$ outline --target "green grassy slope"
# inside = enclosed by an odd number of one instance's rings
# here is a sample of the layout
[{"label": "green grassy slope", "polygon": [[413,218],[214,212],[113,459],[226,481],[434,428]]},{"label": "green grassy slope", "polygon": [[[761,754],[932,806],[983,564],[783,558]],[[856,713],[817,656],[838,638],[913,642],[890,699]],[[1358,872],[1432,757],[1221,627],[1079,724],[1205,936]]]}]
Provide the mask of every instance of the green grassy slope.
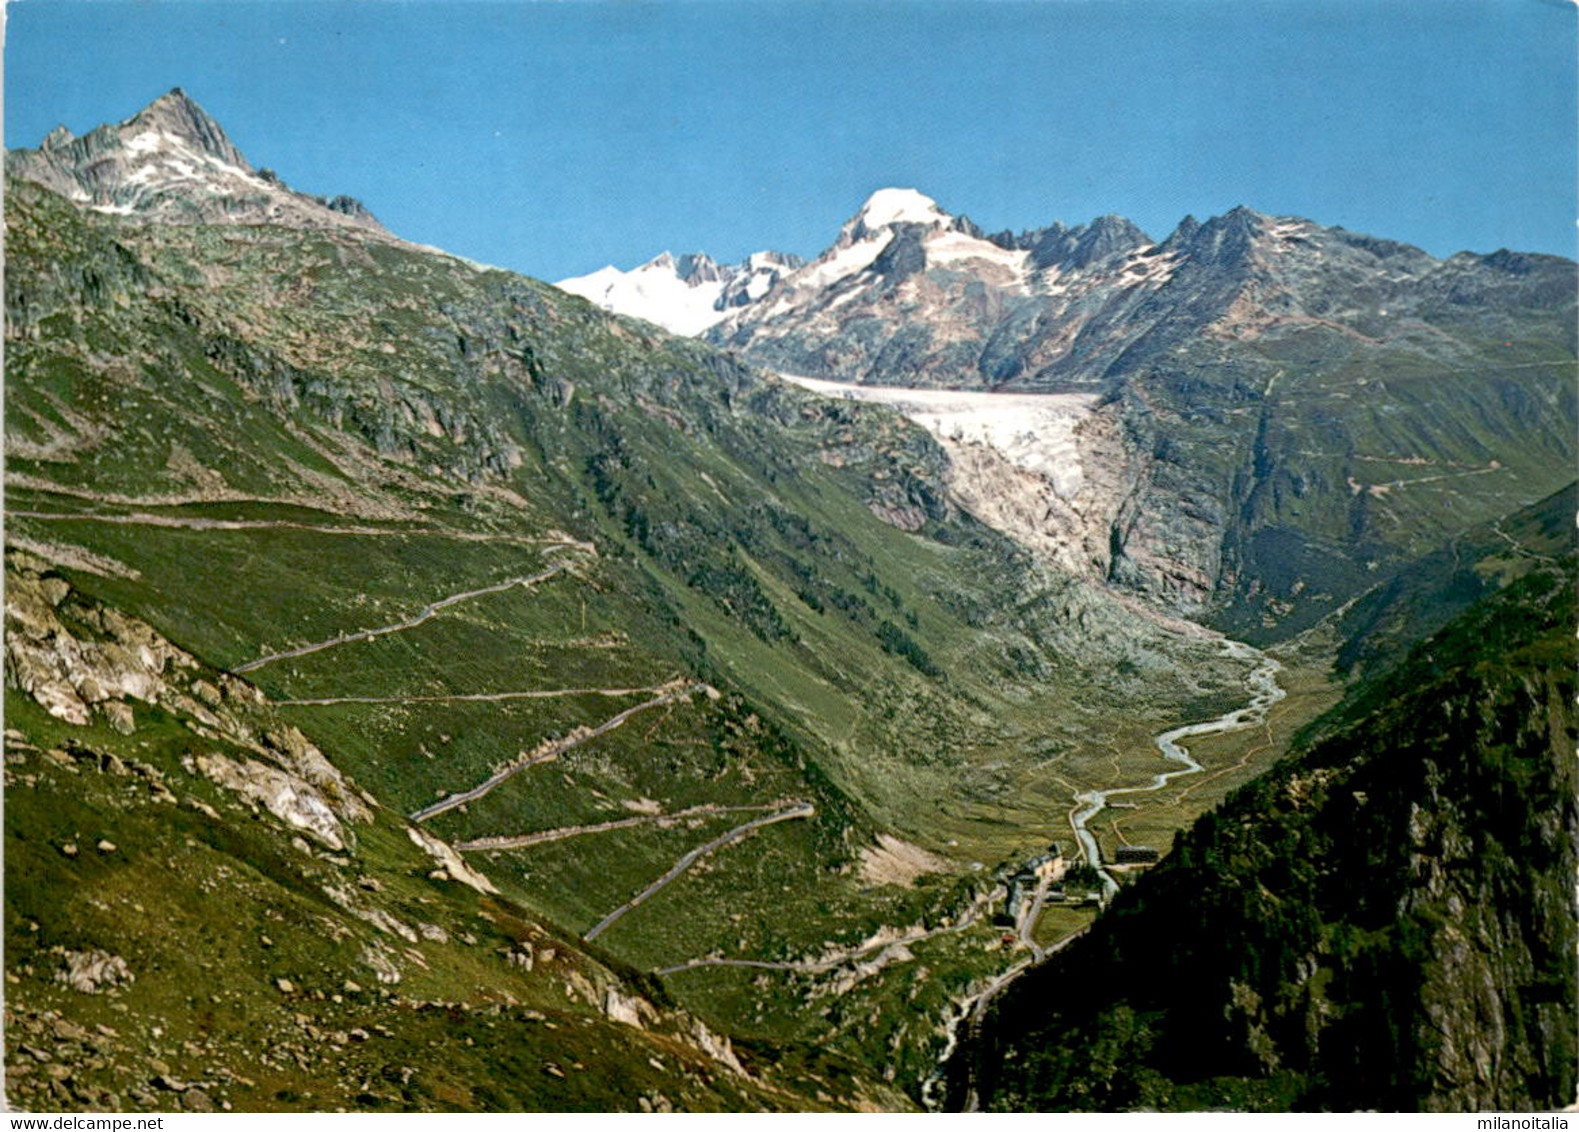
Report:
[{"label": "green grassy slope", "polygon": [[[665,978],[674,1000],[766,1052],[822,1046],[913,1092],[944,1042],[937,1022],[950,999],[1008,962],[985,916],[893,955],[833,1005],[824,986],[870,958],[869,937],[946,926],[992,886],[994,872],[1062,835],[1072,792],[1150,773],[1149,733],[1240,693],[1244,668],[1209,642],[1168,633],[1091,587],[1042,570],[1018,547],[959,512],[941,492],[941,454],[920,430],[875,407],[821,401],[747,371],[708,348],[615,318],[530,280],[352,236],[273,229],[136,226],[82,212],[32,185],[8,193],[8,540],[93,602],[139,619],[213,669],[237,671],[384,807],[405,815],[657,696],[674,680],[714,688],[656,706],[424,824],[450,842],[688,813],[469,857],[515,905],[574,940],[691,851],[767,810],[809,802],[814,814],[765,827],[712,853],[596,939],[597,954],[646,972],[710,956],[782,962],[844,948],[850,958],[823,978],[705,966]],[[896,835],[934,854],[933,871],[909,884],[862,870],[877,833]],[[7,835],[26,839],[39,817],[25,800],[10,807]],[[874,513],[902,506],[926,516],[919,531],[896,530]],[[21,740],[43,750],[64,741],[27,723]],[[850,1087],[819,1103],[861,1103]]]},{"label": "green grassy slope", "polygon": [[[8,1100],[30,1110],[483,1109],[794,1108],[904,1104],[837,1058],[781,1046],[768,1066],[737,1058],[647,977],[569,935],[423,847],[402,815],[367,801],[357,784],[312,763],[305,738],[251,688],[175,649],[145,626],[86,598],[38,560],[13,553],[7,575],[13,687],[6,699],[6,907]],[[329,826],[300,827],[290,800],[316,798]],[[42,706],[70,701],[86,708],[87,723],[57,717]],[[228,766],[271,789],[249,792],[219,768]],[[98,973],[75,985],[64,978],[76,968]]]}]

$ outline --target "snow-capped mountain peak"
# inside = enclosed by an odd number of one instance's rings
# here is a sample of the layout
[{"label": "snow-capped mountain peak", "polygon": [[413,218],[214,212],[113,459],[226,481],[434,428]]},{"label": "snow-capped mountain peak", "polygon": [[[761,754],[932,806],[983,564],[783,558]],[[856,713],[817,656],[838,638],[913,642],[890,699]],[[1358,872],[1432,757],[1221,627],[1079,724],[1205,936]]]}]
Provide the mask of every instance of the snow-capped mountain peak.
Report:
[{"label": "snow-capped mountain peak", "polygon": [[231,141],[221,126],[178,86],[155,100],[137,114],[121,124],[121,139],[127,147],[140,152],[154,150],[191,149],[249,173],[254,169]]},{"label": "snow-capped mountain peak", "polygon": [[770,251],[754,253],[740,265],[721,265],[704,253],[691,253],[677,257],[668,251],[627,272],[610,265],[587,275],[560,280],[556,285],[563,290],[580,295],[613,312],[647,319],[679,334],[696,335],[722,320],[732,308],[755,302],[802,262],[798,257]]},{"label": "snow-capped mountain peak", "polygon": [[846,246],[876,237],[883,238],[891,232],[891,226],[898,224],[920,224],[934,226],[951,224],[954,218],[942,210],[934,200],[914,189],[902,188],[884,188],[873,193],[854,216],[842,227],[839,243]]},{"label": "snow-capped mountain peak", "polygon": [[855,218],[870,228],[896,223],[946,223],[952,219],[933,199],[913,189],[901,188],[886,188],[873,192]]}]

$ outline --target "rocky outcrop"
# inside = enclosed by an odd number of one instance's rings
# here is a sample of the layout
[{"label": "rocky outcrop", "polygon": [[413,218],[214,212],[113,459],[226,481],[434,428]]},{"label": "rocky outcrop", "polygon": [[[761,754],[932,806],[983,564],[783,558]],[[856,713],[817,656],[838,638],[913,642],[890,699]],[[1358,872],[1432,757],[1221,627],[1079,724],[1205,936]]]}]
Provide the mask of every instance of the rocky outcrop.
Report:
[{"label": "rocky outcrop", "polygon": [[152,705],[169,693],[166,671],[196,668],[193,659],[163,640],[147,626],[111,610],[81,610],[94,634],[74,634],[57,612],[72,588],[62,577],[45,575],[46,565],[27,556],[16,555],[21,571],[8,577],[6,596],[6,680],[30,695],[54,717],[80,726],[87,725],[95,713],[108,717],[112,705],[130,700]]},{"label": "rocky outcrop", "polygon": [[63,951],[64,967],[56,974],[56,980],[83,994],[96,994],[107,988],[112,988],[135,981],[135,976],[123,958],[98,949],[87,951]]},{"label": "rocky outcrop", "polygon": [[338,850],[346,845],[345,831],[334,812],[320,794],[297,777],[259,762],[233,760],[219,754],[199,754],[194,757],[195,769],[210,780],[249,801],[258,803],[293,828],[306,833],[328,848]]},{"label": "rocky outcrop", "polygon": [[433,858],[437,866],[438,879],[452,880],[466,885],[481,893],[494,894],[498,891],[486,877],[468,865],[460,855],[448,843],[411,824],[406,830],[411,841]]}]

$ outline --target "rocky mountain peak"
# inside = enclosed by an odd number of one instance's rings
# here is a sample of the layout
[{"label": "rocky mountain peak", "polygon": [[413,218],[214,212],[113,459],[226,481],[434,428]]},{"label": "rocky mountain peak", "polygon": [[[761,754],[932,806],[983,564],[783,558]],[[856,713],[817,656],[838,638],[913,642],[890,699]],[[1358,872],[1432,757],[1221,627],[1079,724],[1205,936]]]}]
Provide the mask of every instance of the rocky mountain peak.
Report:
[{"label": "rocky mountain peak", "polygon": [[1188,239],[1190,256],[1199,262],[1225,265],[1246,258],[1270,219],[1242,205],[1221,216],[1212,217],[1194,231]]},{"label": "rocky mountain peak", "polygon": [[1085,267],[1115,254],[1131,251],[1152,243],[1146,233],[1131,221],[1119,215],[1109,214],[1097,218],[1077,233],[1070,257],[1071,267]]},{"label": "rocky mountain peak", "polygon": [[693,286],[722,281],[725,277],[725,269],[704,252],[683,254],[675,262],[675,270],[680,278]]},{"label": "rocky mountain peak", "polygon": [[749,255],[744,265],[751,270],[764,270],[778,268],[794,269],[804,265],[804,259],[798,255],[766,250]]},{"label": "rocky mountain peak", "polygon": [[201,152],[250,172],[252,168],[216,120],[178,86],[152,102],[136,115],[122,123],[122,140],[148,135],[164,135],[187,143]]},{"label": "rocky mountain peak", "polygon": [[1193,239],[1200,230],[1201,224],[1193,215],[1187,214],[1178,224],[1172,234],[1164,241],[1163,248],[1167,250],[1172,250],[1183,246]]},{"label": "rocky mountain peak", "polygon": [[388,237],[388,233],[359,201],[347,196],[321,197],[294,191],[269,170],[254,169],[215,119],[178,86],[119,124],[103,124],[77,138],[64,126],[55,127],[36,150],[20,149],[7,152],[8,173],[42,185],[91,210],[135,219],[208,224],[273,224],[291,227],[348,229]]}]

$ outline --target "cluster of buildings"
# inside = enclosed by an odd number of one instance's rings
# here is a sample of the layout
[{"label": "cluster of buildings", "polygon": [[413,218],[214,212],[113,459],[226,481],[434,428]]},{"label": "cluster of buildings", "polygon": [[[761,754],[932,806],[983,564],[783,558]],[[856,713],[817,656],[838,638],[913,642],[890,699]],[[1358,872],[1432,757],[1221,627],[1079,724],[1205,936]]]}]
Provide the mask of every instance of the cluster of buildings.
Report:
[{"label": "cluster of buildings", "polygon": [[[1062,882],[1070,866],[1059,843],[1052,843],[1046,852],[1026,862],[1006,880],[1008,896],[1001,922],[1006,926],[1017,925],[1030,908],[1043,881],[1047,883],[1045,903],[1085,906],[1101,903],[1101,893],[1096,891],[1075,892],[1066,890]],[[1115,848],[1113,862],[1116,867],[1154,865],[1161,857],[1160,849],[1145,845],[1121,845]]]}]

